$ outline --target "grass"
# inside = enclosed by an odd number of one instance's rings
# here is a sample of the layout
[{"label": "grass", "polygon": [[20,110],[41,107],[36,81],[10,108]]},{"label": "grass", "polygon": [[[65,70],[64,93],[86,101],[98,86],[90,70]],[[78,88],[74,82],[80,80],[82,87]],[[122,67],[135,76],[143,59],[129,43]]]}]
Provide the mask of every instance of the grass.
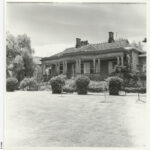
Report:
[{"label": "grass", "polygon": [[[104,93],[91,93],[87,95],[67,94],[58,95],[56,94],[51,94],[51,92],[44,91],[38,92],[23,92],[19,91],[17,92],[7,93],[6,98],[6,133],[5,133],[7,138],[6,143],[7,145],[12,146],[68,146],[75,147],[73,146],[82,147],[126,147],[145,146],[145,133],[144,128],[145,122],[145,103],[135,103],[137,96],[136,94],[128,94],[128,96],[106,96],[107,103],[105,103]],[[143,94],[142,99],[144,100],[147,98]]]}]

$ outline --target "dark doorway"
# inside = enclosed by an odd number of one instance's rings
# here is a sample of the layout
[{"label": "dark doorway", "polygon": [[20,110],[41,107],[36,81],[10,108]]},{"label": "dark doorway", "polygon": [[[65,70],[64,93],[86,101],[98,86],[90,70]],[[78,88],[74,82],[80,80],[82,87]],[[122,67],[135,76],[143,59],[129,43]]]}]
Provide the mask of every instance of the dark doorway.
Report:
[{"label": "dark doorway", "polygon": [[107,78],[108,76],[108,61],[106,60],[101,60],[100,67],[100,73],[103,79]]},{"label": "dark doorway", "polygon": [[74,69],[74,63],[68,63],[67,66],[67,78],[69,78],[70,79],[73,75],[74,77],[74,71],[75,67]]}]

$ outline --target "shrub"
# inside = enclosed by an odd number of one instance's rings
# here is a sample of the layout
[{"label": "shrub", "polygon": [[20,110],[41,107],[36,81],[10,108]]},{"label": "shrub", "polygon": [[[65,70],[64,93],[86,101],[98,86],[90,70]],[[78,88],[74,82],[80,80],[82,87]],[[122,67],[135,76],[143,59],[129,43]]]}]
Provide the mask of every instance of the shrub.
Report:
[{"label": "shrub", "polygon": [[6,82],[6,90],[9,91],[13,91],[17,89],[18,85],[18,80],[15,78],[11,77],[7,79]]},{"label": "shrub", "polygon": [[87,76],[79,76],[81,77],[77,77],[75,81],[76,85],[76,89],[78,94],[87,94],[88,84],[89,86],[90,80]]},{"label": "shrub", "polygon": [[112,95],[119,95],[119,90],[120,92],[123,81],[121,78],[114,76],[112,77],[110,77],[107,79],[109,88],[109,94]]},{"label": "shrub", "polygon": [[67,86],[64,86],[63,88],[63,92],[70,93],[76,92],[75,91],[75,89],[71,87]]},{"label": "shrub", "polygon": [[66,80],[66,84],[65,82],[66,86],[72,87],[70,88],[76,89],[76,84],[74,79],[73,79]]},{"label": "shrub", "polygon": [[92,86],[94,87],[88,87],[88,91],[91,92],[103,92],[103,88],[99,87],[96,87]]},{"label": "shrub", "polygon": [[24,78],[20,83],[20,89],[29,91],[33,91],[38,90],[37,80],[36,82],[35,78]]},{"label": "shrub", "polygon": [[102,91],[106,90],[106,82],[104,81],[99,81],[101,82],[95,81],[91,81],[88,87],[88,91],[91,92],[104,92]]},{"label": "shrub", "polygon": [[41,82],[43,83],[39,83],[38,86],[38,91],[51,91],[51,86],[49,82]]},{"label": "shrub", "polygon": [[68,79],[67,78],[67,76],[62,74],[61,74],[56,77],[59,77],[64,80]]},{"label": "shrub", "polygon": [[74,79],[70,79],[65,81],[65,86],[63,88],[63,92],[70,93],[72,93],[76,91],[76,87],[75,80]]},{"label": "shrub", "polygon": [[125,90],[127,93],[139,93],[137,92],[142,93],[146,93],[146,88],[145,87],[137,88],[130,87],[126,87]]},{"label": "shrub", "polygon": [[141,80],[146,80],[146,73],[141,73],[139,76]]},{"label": "shrub", "polygon": [[58,76],[51,78],[50,82],[52,89],[52,93],[57,93],[58,94],[62,93],[62,88],[65,83],[65,80],[59,76]]}]

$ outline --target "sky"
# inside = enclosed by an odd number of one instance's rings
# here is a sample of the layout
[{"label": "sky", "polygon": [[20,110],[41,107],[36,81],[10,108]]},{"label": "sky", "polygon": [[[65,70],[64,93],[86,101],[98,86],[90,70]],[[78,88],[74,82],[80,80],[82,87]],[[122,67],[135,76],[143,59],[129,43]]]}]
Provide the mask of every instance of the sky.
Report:
[{"label": "sky", "polygon": [[77,37],[83,40],[87,40],[91,43],[99,43],[108,41],[108,32],[110,31],[114,32],[114,38],[116,39],[123,38],[127,39],[131,42],[134,41],[139,42],[143,40],[146,36],[146,4],[137,4],[101,3],[7,3],[6,8],[6,30],[15,36],[22,34],[26,34],[30,37],[31,41],[31,45],[35,52],[34,56],[47,57],[62,51],[66,48],[73,47],[75,46],[75,41]]}]

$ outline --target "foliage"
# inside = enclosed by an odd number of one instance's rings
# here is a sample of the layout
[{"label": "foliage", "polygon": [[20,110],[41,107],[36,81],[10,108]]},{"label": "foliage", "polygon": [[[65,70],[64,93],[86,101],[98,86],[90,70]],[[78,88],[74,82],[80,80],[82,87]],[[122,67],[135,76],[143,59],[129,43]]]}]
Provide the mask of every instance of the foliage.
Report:
[{"label": "foliage", "polygon": [[33,75],[38,83],[41,83],[39,82],[43,81],[42,68],[40,66],[36,65],[34,71]]},{"label": "foliage", "polygon": [[67,76],[62,74],[61,74],[56,77],[60,77],[62,80],[66,80],[67,78]]},{"label": "foliage", "polygon": [[76,88],[75,81],[74,79],[70,79],[65,81],[65,86],[63,88],[63,92],[70,93],[76,92]]},{"label": "foliage", "polygon": [[107,86],[105,85],[107,85],[105,81],[98,82],[96,81],[90,81],[90,83],[88,87],[88,91],[91,92],[102,92],[106,90],[107,90]]},{"label": "foliage", "polygon": [[70,87],[76,90],[76,84],[74,79],[68,79],[70,80],[66,80],[65,85]]},{"label": "foliage", "polygon": [[65,86],[65,80],[59,76],[54,76],[56,77],[51,78],[50,82],[52,89],[52,93],[57,93],[58,94],[62,93],[62,88],[64,84]]},{"label": "foliage", "polygon": [[89,86],[90,80],[87,76],[79,76],[81,77],[77,77],[75,81],[76,85],[76,89],[78,94],[87,94],[88,84]]},{"label": "foliage", "polygon": [[33,52],[33,49],[31,47],[31,41],[29,37],[25,34],[21,35],[18,35],[16,39],[18,46],[21,50],[25,48],[27,49],[30,54],[34,53]]},{"label": "foliage", "polygon": [[119,66],[119,69],[120,71],[117,70],[110,74],[110,76],[116,76],[123,79],[123,84],[124,86],[128,86],[129,84],[136,85],[139,78],[139,74],[136,72],[132,72],[130,67],[128,66]]},{"label": "foliage", "polygon": [[121,78],[114,76],[112,77],[110,77],[107,79],[109,88],[109,94],[112,95],[119,95],[119,90],[121,90],[121,88],[123,81]]},{"label": "foliage", "polygon": [[24,64],[22,56],[18,55],[17,55],[14,60],[13,63],[13,76],[14,76],[18,79],[19,83],[24,77]]},{"label": "foliage", "polygon": [[25,77],[32,77],[34,72],[35,66],[32,55],[29,53],[27,49],[25,49],[22,51],[22,55],[24,63],[24,69]]},{"label": "foliage", "polygon": [[103,92],[103,88],[102,87],[98,87],[92,86],[93,87],[88,87],[88,91],[91,92],[97,92],[95,93],[99,92]]},{"label": "foliage", "polygon": [[146,88],[144,87],[136,88],[130,87],[126,87],[125,90],[127,93],[146,93]]},{"label": "foliage", "polygon": [[33,51],[31,47],[31,43],[30,38],[26,35],[19,35],[16,37],[15,37],[11,34],[7,32],[6,37],[6,56],[7,64],[6,69],[7,77],[13,76],[13,77],[17,78],[19,82],[25,77],[32,77],[34,72],[35,66],[34,62],[33,61],[33,57],[32,55]]},{"label": "foliage", "polygon": [[139,76],[140,79],[142,80],[146,80],[146,73],[140,73]]},{"label": "foliage", "polygon": [[38,87],[37,82],[33,77],[31,78],[24,78],[20,83],[20,89],[30,91],[38,90]]},{"label": "foliage", "polygon": [[70,93],[72,93],[76,91],[74,88],[68,86],[64,86],[63,88],[63,92]]},{"label": "foliage", "polygon": [[41,91],[51,91],[51,86],[49,82],[41,82],[39,83],[38,84],[38,90]]},{"label": "foliage", "polygon": [[10,77],[12,78],[7,78],[6,85],[7,92],[8,91],[13,91],[17,89],[18,85],[18,80],[16,78]]},{"label": "foliage", "polygon": [[11,63],[12,64],[13,59],[18,55],[21,53],[20,48],[19,50],[18,44],[16,39],[13,35],[8,32],[6,34],[6,59],[7,65],[8,67]]}]

